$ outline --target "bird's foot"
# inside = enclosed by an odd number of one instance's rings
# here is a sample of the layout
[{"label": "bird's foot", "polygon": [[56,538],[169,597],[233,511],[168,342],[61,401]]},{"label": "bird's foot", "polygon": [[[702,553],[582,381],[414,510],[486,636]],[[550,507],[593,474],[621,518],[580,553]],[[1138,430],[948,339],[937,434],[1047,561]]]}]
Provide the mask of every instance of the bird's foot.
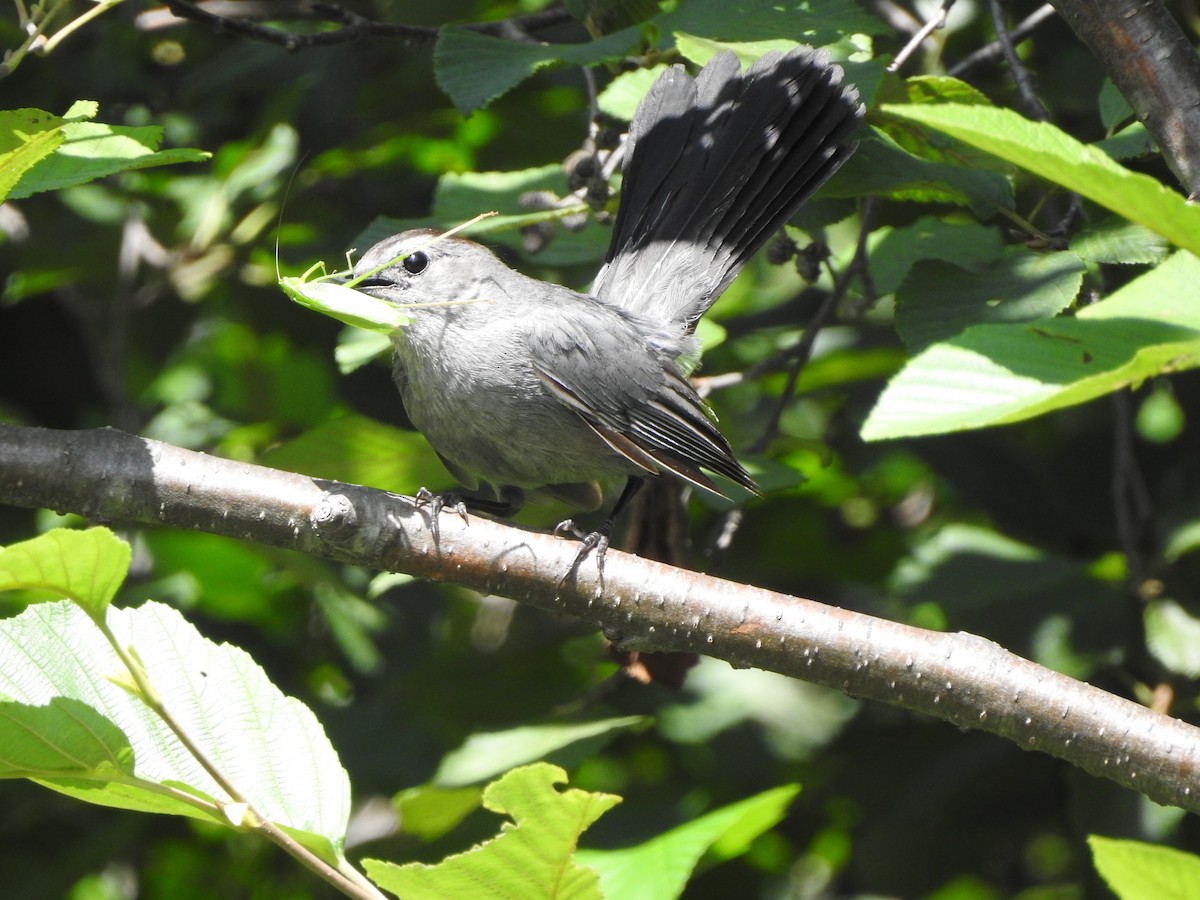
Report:
[{"label": "bird's foot", "polygon": [[612,527],[611,521],[606,520],[599,529],[587,533],[576,526],[572,519],[565,519],[554,528],[554,535],[560,537],[569,534],[580,540],[581,544],[570,567],[559,581],[560,586],[572,575],[577,576],[579,567],[594,550],[598,574],[602,581],[606,553],[609,546]]},{"label": "bird's foot", "polygon": [[413,497],[416,508],[428,507],[430,514],[430,526],[435,542],[440,540],[439,516],[442,510],[448,508],[459,515],[465,524],[469,524],[467,505],[462,496],[454,492],[434,493],[422,486]]}]

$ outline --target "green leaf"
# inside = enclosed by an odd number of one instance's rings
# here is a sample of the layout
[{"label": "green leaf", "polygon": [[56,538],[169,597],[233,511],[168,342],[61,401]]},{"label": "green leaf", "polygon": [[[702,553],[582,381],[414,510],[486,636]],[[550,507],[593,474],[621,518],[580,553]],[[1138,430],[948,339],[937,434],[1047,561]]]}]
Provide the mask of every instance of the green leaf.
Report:
[{"label": "green leaf", "polygon": [[[29,607],[18,616],[0,622],[0,695],[8,699],[0,715],[21,728],[0,727],[0,777],[25,777],[79,800],[126,809],[184,815],[230,824],[214,801],[229,802],[229,797],[161,719],[133,693],[118,685],[128,681],[128,671],[93,622],[76,605],[63,601]],[[273,686],[258,665],[240,649],[207,641],[175,610],[151,601],[138,609],[108,610],[107,622],[120,646],[131,648],[175,720],[218,769],[249,799],[259,813],[280,825],[329,862],[339,862],[349,811],[349,785],[345,771],[311,711]]]},{"label": "green leaf", "polygon": [[200,150],[182,148],[159,151],[162,129],[157,126],[114,126],[98,123],[77,121],[62,125],[64,139],[53,155],[43,160],[23,175],[12,192],[11,199],[20,199],[38,193],[77,185],[124,171],[181,163],[202,162],[212,155]]},{"label": "green leaf", "polygon": [[1163,553],[1166,560],[1173,563],[1183,555],[1200,550],[1200,519],[1194,519],[1182,523],[1168,533]]},{"label": "green leaf", "polygon": [[353,484],[361,484],[385,490],[412,493],[417,487],[424,486],[434,489],[443,485],[448,477],[436,455],[425,440],[416,432],[401,430],[362,416],[346,415],[321,424],[264,453],[260,461],[272,467]]},{"label": "green leaf", "polygon": [[1200,260],[1188,253],[1177,253],[1159,267],[1127,284],[1109,299],[1080,310],[1076,316],[1016,325],[978,325],[919,354],[888,384],[861,430],[865,440],[940,433],[1014,422],[1089,400],[1155,376],[1200,366],[1200,308],[1195,304],[1192,287],[1200,281]]},{"label": "green leaf", "polygon": [[350,326],[341,331],[334,353],[339,372],[344,375],[353,372],[385,354],[390,354],[392,343],[388,336],[379,332],[364,330]]},{"label": "green leaf", "polygon": [[483,884],[489,897],[519,900],[532,897],[573,898],[600,898],[597,873],[575,863],[572,858],[580,835],[603,814],[621,801],[617,796],[573,789],[557,792],[555,785],[566,783],[566,773],[557,767],[541,763],[511,771],[485,789],[482,802],[487,809],[512,818],[495,838],[434,865],[415,864],[399,865],[379,860],[364,860],[366,871],[378,885],[408,900],[478,896]]},{"label": "green leaf", "polygon": [[1008,248],[1000,258],[972,272],[950,262],[928,261],[917,263],[896,292],[896,327],[903,341],[915,351],[955,335],[971,325],[1006,322],[1027,322],[1056,315],[1072,303],[1082,283],[1085,266],[1078,256],[1070,252],[1038,253],[1018,246]]},{"label": "green leaf", "polygon": [[1126,98],[1109,78],[1105,78],[1098,96],[1098,108],[1102,124],[1109,133],[1113,133],[1125,122],[1134,117],[1134,111]]},{"label": "green leaf", "polygon": [[882,19],[869,13],[852,0],[822,0],[818,4],[808,0],[689,0],[654,21],[664,34],[689,33],[724,42],[756,41],[773,36],[786,35],[794,41],[824,47],[850,34],[885,34],[888,29]]},{"label": "green leaf", "polygon": [[1200,208],[1187,203],[1184,197],[1153,178],[1124,168],[1098,149],[1082,143],[1049,123],[1031,121],[1010,110],[984,106],[942,105],[887,105],[881,107],[884,113],[933,128],[1026,169],[1166,237],[1176,246],[1200,253]]},{"label": "green leaf", "polygon": [[434,785],[423,785],[400,792],[393,800],[403,832],[431,841],[449,832],[469,814],[479,807],[482,801],[483,789],[477,786],[450,788],[445,788]]},{"label": "green leaf", "polygon": [[1128,222],[1118,217],[1110,217],[1078,233],[1071,239],[1070,250],[1088,262],[1098,264],[1132,264],[1143,265],[1160,263],[1169,255],[1170,247],[1167,241],[1160,235],[1146,227]]},{"label": "green leaf", "polygon": [[577,855],[578,862],[598,871],[604,897],[619,898],[637,897],[641,900],[666,900],[680,896],[696,865],[708,850],[716,845],[717,855],[724,860],[743,853],[753,839],[771,828],[783,818],[788,807],[800,790],[799,785],[787,785],[714,811],[636,846],[616,851],[581,850]]},{"label": "green leaf", "polygon": [[981,267],[999,258],[1003,250],[1003,239],[999,230],[973,221],[952,221],[925,215],[907,226],[896,228],[885,227],[877,230],[870,236],[869,264],[872,281],[879,294],[894,293],[916,262],[934,258],[953,263],[965,269]]},{"label": "green leaf", "polygon": [[1090,834],[1088,840],[1096,869],[1108,885],[1121,900],[1197,900],[1200,896],[1200,857],[1172,848],[1128,840],[1120,840]]},{"label": "green leaf", "polygon": [[[579,213],[587,209],[582,204],[562,210],[528,211],[522,204],[522,197],[530,192],[547,191],[561,197],[569,192],[561,164],[552,164],[521,171],[448,173],[439,179],[430,217],[405,221],[380,216],[355,238],[355,247],[365,248],[390,235],[411,228],[433,228],[441,230],[468,222],[483,213],[497,211],[499,215],[489,216],[462,228],[459,234],[507,246],[518,253],[525,254],[519,229],[542,222],[553,222],[570,212]],[[595,262],[603,257],[611,232],[610,227],[598,225],[592,218],[580,231],[557,230],[549,244],[535,255],[539,264],[561,266]]]},{"label": "green leaf", "polygon": [[991,106],[992,102],[986,95],[970,84],[949,76],[939,75],[915,75],[904,80],[904,88],[911,103],[934,103],[941,104],[952,103]]},{"label": "green leaf", "polygon": [[600,92],[597,101],[600,110],[607,114],[630,122],[638,105],[653,84],[668,67],[664,63],[645,69],[637,69],[619,74]]},{"label": "green leaf", "polygon": [[550,754],[577,742],[616,737],[617,733],[647,723],[648,718],[640,716],[628,716],[570,725],[527,726],[499,732],[482,732],[471,735],[463,746],[445,756],[432,781],[440,787],[453,787],[477,783],[515,766],[543,759]]},{"label": "green leaf", "polygon": [[434,52],[435,76],[440,87],[463,113],[485,106],[539,70],[566,65],[590,66],[616,62],[638,49],[647,35],[662,34],[661,46],[668,47],[678,33],[691,33],[726,42],[756,41],[770,35],[788,34],[792,39],[823,47],[851,34],[881,34],[887,29],[883,22],[850,0],[823,0],[819,5],[807,0],[689,0],[667,14],[582,44],[550,44],[524,43],[491,37],[457,27],[442,28]]},{"label": "green leaf", "polygon": [[66,121],[43,110],[26,108],[0,111],[0,203],[6,199],[26,172],[49,156],[62,144],[64,137],[62,129]]},{"label": "green leaf", "polygon": [[939,160],[926,159],[901,146],[892,136],[878,129],[866,128],[855,155],[830,181],[821,194],[827,197],[877,195],[903,201],[926,203],[946,203],[969,208],[980,219],[990,219],[1001,209],[1011,209],[1013,205],[1012,188],[1005,176],[997,171]]},{"label": "green leaf", "polygon": [[583,44],[554,44],[528,43],[493,37],[459,27],[448,26],[441,29],[434,50],[434,72],[438,84],[464,115],[487,105],[538,71],[564,65],[588,66],[618,61],[637,47],[641,39],[640,28],[628,28]]},{"label": "green leaf", "polygon": [[1128,632],[1127,610],[1122,595],[1112,586],[1100,582],[1087,565],[1070,557],[1057,555],[978,526],[950,524],[929,537],[898,565],[890,581],[893,595],[904,601],[914,616],[933,606],[943,613],[942,629],[984,634],[1008,648],[1074,678],[1085,679],[1099,666],[1114,664]]},{"label": "green leaf", "polygon": [[21,589],[53,592],[56,598],[65,596],[78,604],[92,616],[100,616],[116,594],[127,575],[131,556],[130,546],[106,528],[94,527],[83,531],[59,528],[29,540],[11,545],[0,551],[0,591]]},{"label": "green leaf", "polygon": [[1143,616],[1147,646],[1152,655],[1169,670],[1193,679],[1200,677],[1200,621],[1172,599],[1158,599],[1147,604]]},{"label": "green leaf", "polygon": [[651,18],[659,12],[658,0],[564,0],[564,6],[576,19],[586,24],[592,33],[605,33],[636,24]]}]

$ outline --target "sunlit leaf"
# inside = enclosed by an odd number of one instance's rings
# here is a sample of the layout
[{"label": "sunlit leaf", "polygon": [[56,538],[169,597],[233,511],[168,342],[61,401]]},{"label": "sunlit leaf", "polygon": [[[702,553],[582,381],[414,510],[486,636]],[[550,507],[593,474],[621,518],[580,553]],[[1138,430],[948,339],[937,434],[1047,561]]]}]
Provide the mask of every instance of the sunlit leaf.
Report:
[{"label": "sunlit leaf", "polygon": [[716,810],[634,847],[613,851],[580,850],[577,860],[600,873],[600,883],[606,897],[637,897],[646,900],[671,900],[680,896],[697,863],[709,848],[720,845],[719,856],[726,857],[741,853],[753,838],[768,830],[781,820],[800,789],[798,785],[788,785]]},{"label": "sunlit leaf", "polygon": [[1174,848],[1129,840],[1120,840],[1090,834],[1088,841],[1096,868],[1110,889],[1122,900],[1194,900],[1198,896],[1197,887],[1200,882],[1200,857]]},{"label": "sunlit leaf", "polygon": [[948,432],[1013,422],[1086,401],[1155,376],[1200,366],[1200,311],[1195,304],[1192,287],[1200,277],[1200,260],[1187,253],[1177,253],[1167,262],[1123,287],[1109,299],[1084,308],[1075,317],[1041,320],[1029,324],[978,325],[917,355],[888,385],[861,430],[866,440]]},{"label": "sunlit leaf", "polygon": [[415,864],[399,865],[378,860],[366,860],[364,866],[374,882],[408,900],[476,896],[483,884],[489,896],[500,898],[552,897],[557,898],[600,898],[597,873],[571,860],[580,836],[595,820],[621,801],[617,796],[572,789],[557,791],[556,786],[566,782],[566,772],[543,762],[511,771],[483,791],[484,808],[512,818],[495,838],[434,865]]},{"label": "sunlit leaf", "polygon": [[85,530],[55,529],[32,539],[9,546],[0,551],[0,591],[20,589],[52,592],[56,597],[69,597],[93,615],[100,615],[116,594],[127,574],[131,556],[131,547],[106,528],[95,527]]},{"label": "sunlit leaf", "polygon": [[[13,727],[0,728],[0,776],[28,778],[79,800],[115,807],[225,821],[218,805],[233,800],[166,724],[138,696],[120,686],[129,682],[129,672],[88,616],[71,602],[32,605],[18,616],[0,621],[0,695],[8,699],[0,713]],[[260,814],[291,831],[296,838],[333,863],[339,859],[349,812],[349,785],[345,771],[311,711],[273,686],[257,663],[240,649],[207,641],[173,609],[153,602],[136,609],[108,610],[107,621],[120,646],[131,648],[172,715],[196,746],[246,796]]]},{"label": "sunlit leaf", "polygon": [[1160,234],[1181,248],[1200,253],[1200,208],[1187,203],[1185,197],[1151,177],[1122,167],[1106,154],[1079,141],[1049,123],[1030,121],[1012,110],[974,105],[888,105],[881,107],[887,114],[934,128],[1039,175]]}]

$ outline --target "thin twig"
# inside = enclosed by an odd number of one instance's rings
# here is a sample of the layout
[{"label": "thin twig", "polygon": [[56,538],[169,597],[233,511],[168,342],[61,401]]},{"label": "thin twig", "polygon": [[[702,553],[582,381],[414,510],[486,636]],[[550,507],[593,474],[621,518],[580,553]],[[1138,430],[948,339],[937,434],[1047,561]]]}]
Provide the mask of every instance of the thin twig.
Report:
[{"label": "thin twig", "polygon": [[[1004,43],[999,38],[973,52],[949,69],[948,74],[954,77],[962,78],[968,71],[980,65],[989,63],[1004,56]],[[1042,24],[1058,13],[1051,4],[1047,3],[1040,7],[1007,32],[1008,42],[1014,46],[1029,36]]]},{"label": "thin twig", "polygon": [[786,384],[766,427],[750,448],[751,453],[761,452],[774,438],[778,432],[782,417],[795,392],[800,374],[810,357],[819,331],[834,313],[855,278],[863,277],[867,270],[868,256],[867,243],[878,209],[878,203],[868,200],[863,207],[859,236],[854,255],[843,270],[835,279],[833,286],[822,302],[796,346],[788,351],[791,363]]},{"label": "thin twig", "polygon": [[944,27],[950,10],[954,4],[955,0],[943,0],[942,6],[910,39],[887,68],[887,72],[896,72],[926,39],[934,31]]},{"label": "thin twig", "polygon": [[[219,0],[163,0],[173,17],[203,23],[218,32],[229,33],[294,50],[344,43],[370,37],[386,37],[414,43],[432,43],[441,30],[436,27],[374,21],[333,3],[312,1],[285,5],[291,14],[285,14],[278,4],[255,3],[246,5]],[[479,33],[514,39],[519,35],[528,40],[530,33],[574,21],[564,9],[556,8],[500,21],[469,24],[460,27]],[[314,20],[338,23],[341,27],[334,30],[298,33],[260,24],[246,17],[246,13],[275,19]],[[164,19],[160,11],[151,11],[138,17],[138,27],[147,30],[174,24],[171,18]]]},{"label": "thin twig", "polygon": [[1037,96],[1030,75],[1017,56],[1012,38],[1008,30],[1000,0],[989,0],[989,6],[999,44],[1004,57],[1011,72],[1020,97],[1028,115],[1039,121],[1047,121],[1049,116],[1045,107]]}]

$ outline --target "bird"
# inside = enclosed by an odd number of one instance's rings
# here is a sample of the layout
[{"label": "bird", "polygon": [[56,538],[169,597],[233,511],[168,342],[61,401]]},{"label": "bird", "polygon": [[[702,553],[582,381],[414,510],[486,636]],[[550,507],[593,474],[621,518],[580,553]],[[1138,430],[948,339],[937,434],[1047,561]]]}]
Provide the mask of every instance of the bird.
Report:
[{"label": "bird", "polygon": [[516,512],[527,498],[556,498],[584,511],[601,508],[607,488],[624,480],[623,490],[598,528],[586,533],[566,519],[555,533],[573,532],[582,540],[572,571],[594,550],[601,570],[614,524],[645,478],[666,475],[726,497],[714,474],[755,494],[759,490],[686,375],[700,358],[695,326],[752,256],[855,151],[852,137],[864,113],[857,91],[824,51],[804,46],[765,54],[744,71],[735,54],[717,53],[694,78],[678,63],[664,71],[635,110],[627,136],[619,205],[604,262],[586,294],[511,269],[479,242],[427,229],[407,230],[376,243],[354,264],[353,288],[405,308],[409,323],[393,332],[393,378],[410,419],[470,497],[455,492],[434,496],[433,523],[445,503],[505,516]]}]

